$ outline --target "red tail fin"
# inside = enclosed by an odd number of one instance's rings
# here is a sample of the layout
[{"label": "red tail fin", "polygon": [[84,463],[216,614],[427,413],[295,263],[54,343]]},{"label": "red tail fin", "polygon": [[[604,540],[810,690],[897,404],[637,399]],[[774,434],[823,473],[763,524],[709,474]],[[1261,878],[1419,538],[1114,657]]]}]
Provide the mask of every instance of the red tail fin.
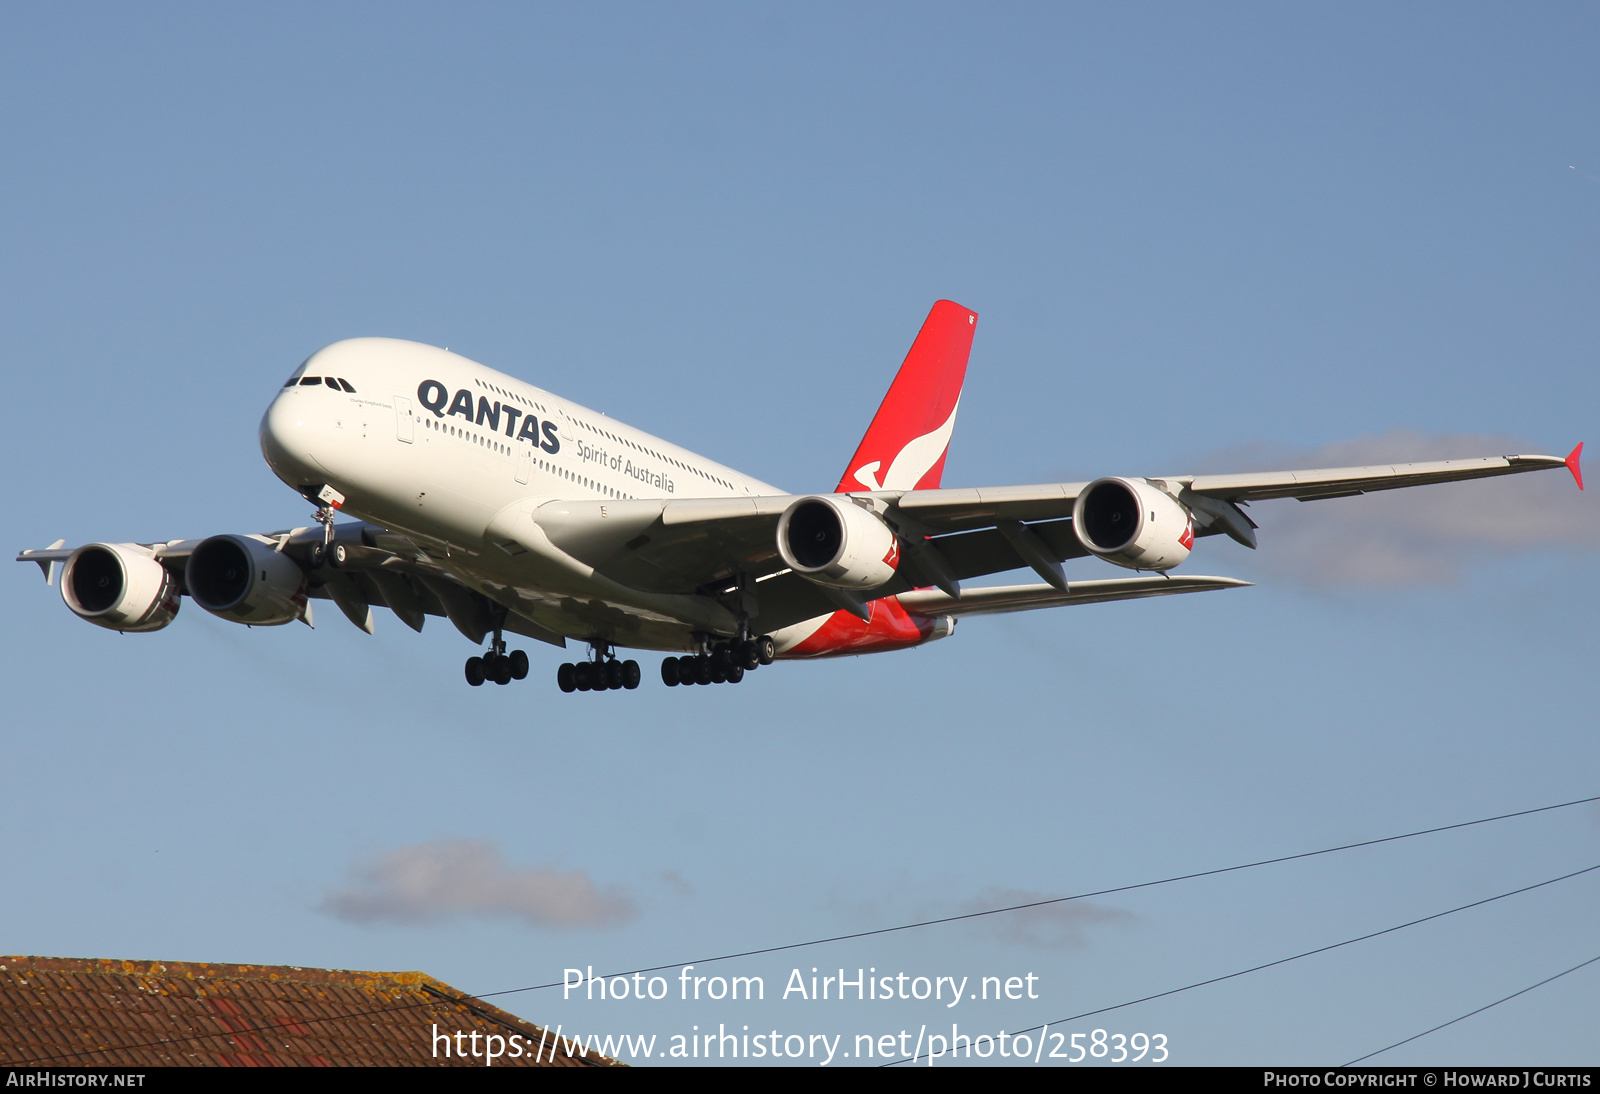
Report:
[{"label": "red tail fin", "polygon": [[905,490],[939,487],[975,329],[977,314],[948,300],[935,303],[835,492],[887,489]]}]

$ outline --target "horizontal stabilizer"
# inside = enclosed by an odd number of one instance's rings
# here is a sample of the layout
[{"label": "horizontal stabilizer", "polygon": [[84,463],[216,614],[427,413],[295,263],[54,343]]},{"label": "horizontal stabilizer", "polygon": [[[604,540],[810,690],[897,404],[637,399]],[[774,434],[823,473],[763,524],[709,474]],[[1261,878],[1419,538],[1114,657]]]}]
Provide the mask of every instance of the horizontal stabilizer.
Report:
[{"label": "horizontal stabilizer", "polygon": [[1144,577],[1074,581],[1066,593],[1049,584],[964,588],[959,601],[936,589],[922,589],[900,594],[899,602],[907,610],[923,616],[960,616],[991,614],[1150,597],[1249,586],[1251,582],[1225,577],[1198,576]]}]

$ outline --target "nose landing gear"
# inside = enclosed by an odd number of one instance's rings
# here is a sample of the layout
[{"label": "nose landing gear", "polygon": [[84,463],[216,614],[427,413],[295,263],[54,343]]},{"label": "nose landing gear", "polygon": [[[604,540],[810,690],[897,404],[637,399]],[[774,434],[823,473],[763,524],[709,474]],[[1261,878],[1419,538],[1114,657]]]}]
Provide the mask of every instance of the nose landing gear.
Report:
[{"label": "nose landing gear", "polygon": [[306,487],[302,492],[307,499],[316,503],[318,507],[312,518],[323,527],[323,542],[312,547],[310,559],[312,569],[320,569],[326,564],[338,568],[344,566],[348,558],[348,551],[345,545],[336,543],[334,523],[337,513],[346,500],[345,496],[331,485],[324,484],[319,487]]}]

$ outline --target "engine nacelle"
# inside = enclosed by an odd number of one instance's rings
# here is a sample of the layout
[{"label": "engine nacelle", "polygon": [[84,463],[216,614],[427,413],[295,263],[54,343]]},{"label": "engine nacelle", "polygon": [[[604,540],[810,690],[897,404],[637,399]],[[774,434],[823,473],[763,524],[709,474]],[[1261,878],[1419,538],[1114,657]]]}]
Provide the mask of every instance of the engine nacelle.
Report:
[{"label": "engine nacelle", "polygon": [[894,532],[877,516],[841,496],[812,496],[795,501],[783,514],[777,526],[777,545],[781,558],[792,570],[819,584],[845,589],[868,590],[882,586],[895,576],[899,559],[899,546]]},{"label": "engine nacelle", "polygon": [[207,538],[191,554],[185,574],[188,593],[200,607],[224,619],[254,626],[281,625],[302,617],[307,601],[308,588],[306,575],[293,560],[274,550],[273,542],[256,536],[224,535]]},{"label": "engine nacelle", "polygon": [[174,619],[180,607],[180,592],[170,573],[145,548],[132,544],[92,543],[79,548],[68,558],[61,575],[61,593],[66,604],[77,616],[99,626],[123,632],[147,632],[162,629]]},{"label": "engine nacelle", "polygon": [[1186,508],[1164,492],[1139,479],[1106,478],[1091,483],[1077,497],[1073,512],[1073,529],[1085,549],[1110,562],[1132,569],[1162,571],[1175,567],[1188,557],[1194,541],[1192,517]]}]

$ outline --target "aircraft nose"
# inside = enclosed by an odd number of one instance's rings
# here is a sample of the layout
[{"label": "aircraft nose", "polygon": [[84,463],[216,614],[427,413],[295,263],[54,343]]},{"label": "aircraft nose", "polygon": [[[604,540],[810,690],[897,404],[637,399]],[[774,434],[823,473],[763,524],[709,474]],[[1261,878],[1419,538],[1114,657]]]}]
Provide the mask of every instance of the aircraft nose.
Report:
[{"label": "aircraft nose", "polygon": [[313,409],[294,387],[281,391],[268,408],[261,421],[259,439],[264,458],[277,476],[287,484],[295,487],[316,480],[317,475],[315,461],[310,452],[313,424],[307,412]]}]

